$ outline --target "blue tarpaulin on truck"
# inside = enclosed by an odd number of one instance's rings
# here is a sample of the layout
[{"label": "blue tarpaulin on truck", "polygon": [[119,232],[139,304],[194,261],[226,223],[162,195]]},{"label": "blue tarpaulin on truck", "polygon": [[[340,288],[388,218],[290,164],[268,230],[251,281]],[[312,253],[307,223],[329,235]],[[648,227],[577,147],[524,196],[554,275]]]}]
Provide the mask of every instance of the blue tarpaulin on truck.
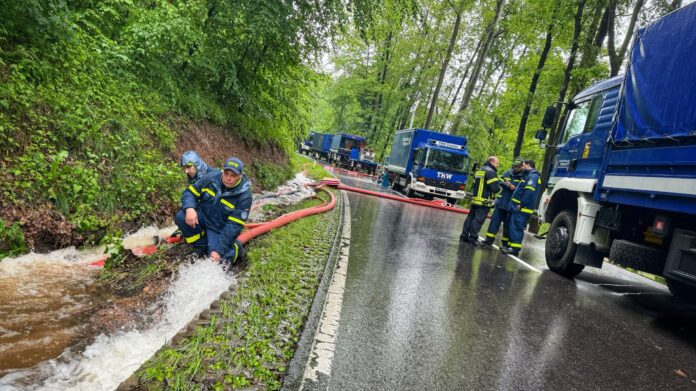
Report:
[{"label": "blue tarpaulin on truck", "polygon": [[626,76],[624,98],[619,109],[618,123],[611,137],[617,141],[633,141],[696,136],[696,3],[693,3],[638,31],[631,52]]}]

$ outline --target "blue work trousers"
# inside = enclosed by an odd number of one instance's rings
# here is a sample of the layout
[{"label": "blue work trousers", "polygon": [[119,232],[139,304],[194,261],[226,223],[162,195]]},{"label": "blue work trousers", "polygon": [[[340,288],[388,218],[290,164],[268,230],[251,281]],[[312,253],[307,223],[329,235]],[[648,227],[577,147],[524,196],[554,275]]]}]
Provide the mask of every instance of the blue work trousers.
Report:
[{"label": "blue work trousers", "polygon": [[531,215],[517,210],[512,213],[511,219],[511,224],[509,234],[510,234],[509,239],[510,237],[509,247],[513,249],[517,253],[521,250],[524,237],[524,233],[529,219]]},{"label": "blue work trousers", "polygon": [[509,241],[510,221],[511,215],[506,208],[496,207],[491,217],[486,236],[486,240],[493,241],[495,237],[499,230],[501,224],[503,224],[503,234],[501,240],[503,246],[507,246]]},{"label": "blue work trousers", "polygon": [[[185,219],[185,211],[182,209],[176,214],[175,219],[176,224],[182,232],[182,236],[185,242],[194,246],[195,250],[200,254],[209,256],[211,251],[209,248],[219,240],[220,233],[211,229],[206,229],[204,214],[197,210],[198,220],[198,224],[193,228],[186,224]],[[235,240],[231,247],[221,254],[221,259],[234,263],[243,252],[242,244],[239,240]]]}]

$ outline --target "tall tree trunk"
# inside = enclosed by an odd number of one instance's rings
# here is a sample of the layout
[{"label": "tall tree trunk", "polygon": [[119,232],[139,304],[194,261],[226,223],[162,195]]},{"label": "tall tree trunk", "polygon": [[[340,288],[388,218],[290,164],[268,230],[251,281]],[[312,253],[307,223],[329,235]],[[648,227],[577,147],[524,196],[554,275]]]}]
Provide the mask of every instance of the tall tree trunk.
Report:
[{"label": "tall tree trunk", "polygon": [[[559,125],[560,113],[563,106],[560,102],[564,102],[574,66],[577,55],[582,27],[582,19],[586,0],[579,0],[577,9],[574,20],[574,33],[568,62],[564,71],[564,75],[560,90],[556,113],[549,137],[549,144],[551,147],[546,149],[542,166],[543,186],[548,182],[551,157],[556,150],[552,147],[556,145]],[[538,194],[537,200],[541,198],[541,193]]]},{"label": "tall tree trunk", "polygon": [[372,126],[372,130],[370,134],[373,135],[376,131],[377,127],[377,123],[374,121],[375,117],[382,115],[383,93],[383,88],[386,82],[389,67],[391,59],[391,47],[393,35],[391,31],[388,34],[384,52],[383,55],[383,67],[378,79],[379,85],[379,91],[377,96],[377,100],[374,113],[372,116],[373,121]]},{"label": "tall tree trunk", "polygon": [[610,63],[610,76],[616,76],[617,75],[624,60],[627,49],[632,37],[639,14],[646,0],[637,0],[634,7],[626,34],[618,51],[616,50],[615,39],[615,33],[616,0],[610,0],[608,8],[608,42],[607,46]]},{"label": "tall tree trunk", "polygon": [[479,54],[477,58],[465,90],[457,115],[453,129],[452,127],[453,132],[456,132],[460,121],[460,114],[468,108],[471,98],[484,62],[488,55],[494,37],[497,24],[502,14],[504,3],[505,5],[505,0],[497,0],[496,5],[496,11],[494,17],[487,27],[485,34],[486,38]]},{"label": "tall tree trunk", "polygon": [[391,140],[394,133],[397,129],[397,123],[401,116],[404,109],[404,105],[402,103],[397,109],[397,110],[389,128],[389,132],[383,143],[381,150],[378,156],[378,161],[382,161],[386,152],[386,149],[390,140]]},{"label": "tall tree trunk", "polygon": [[553,30],[558,7],[560,2],[556,2],[547,31],[544,47],[538,62],[537,67],[531,81],[524,109],[522,115],[514,148],[513,157],[519,156],[529,115],[533,101],[538,81],[543,70],[551,45],[553,37]]},{"label": "tall tree trunk", "polygon": [[438,99],[441,87],[444,79],[454,46],[455,46],[457,38],[459,34],[459,30],[462,17],[462,11],[455,9],[456,17],[448,48],[444,59],[433,95],[432,100],[424,126],[427,130],[430,126]]},{"label": "tall tree trunk", "polygon": [[478,41],[477,46],[466,66],[463,74],[457,87],[456,91],[443,115],[442,122],[443,120],[442,127],[446,124],[444,123],[447,119],[451,113],[454,106],[458,98],[465,81],[474,62],[474,58],[476,58],[482,46],[484,41],[484,37],[482,36]]}]

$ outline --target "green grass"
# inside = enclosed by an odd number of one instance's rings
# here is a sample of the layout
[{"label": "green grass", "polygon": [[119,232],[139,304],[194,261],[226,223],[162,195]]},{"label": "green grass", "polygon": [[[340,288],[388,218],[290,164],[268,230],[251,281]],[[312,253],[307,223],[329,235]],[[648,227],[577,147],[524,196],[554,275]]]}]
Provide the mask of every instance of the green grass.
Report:
[{"label": "green grass", "polygon": [[[248,267],[243,271],[240,284],[231,299],[221,299],[220,311],[211,317],[209,324],[199,325],[191,335],[177,346],[164,348],[136,373],[144,389],[225,389],[252,386],[273,390],[280,388],[290,360],[293,355],[323,272],[337,227],[338,209],[329,212],[301,219],[250,242],[248,246]],[[313,198],[296,205],[293,209],[315,206],[319,201]]]},{"label": "green grass", "polygon": [[311,179],[315,180],[319,180],[327,178],[333,178],[334,175],[326,171],[321,164],[316,162],[310,158],[296,153],[291,153],[290,157],[292,164],[299,169],[299,171],[305,172],[305,175]]}]

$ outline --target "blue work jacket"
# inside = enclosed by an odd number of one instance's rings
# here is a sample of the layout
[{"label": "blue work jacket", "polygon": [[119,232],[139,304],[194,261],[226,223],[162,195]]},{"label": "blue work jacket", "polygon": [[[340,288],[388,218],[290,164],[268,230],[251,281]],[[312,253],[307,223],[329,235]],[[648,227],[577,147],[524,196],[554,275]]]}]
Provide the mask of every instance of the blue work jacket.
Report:
[{"label": "blue work jacket", "polygon": [[527,172],[523,178],[523,182],[520,182],[512,195],[510,204],[510,210],[515,211],[519,205],[520,207],[520,212],[531,215],[534,211],[537,197],[537,192],[541,190],[541,180],[539,172],[533,169]]},{"label": "blue work jacket", "polygon": [[[501,191],[498,197],[496,204],[501,207],[505,210],[510,202],[514,190],[509,189],[504,183],[500,183]],[[500,182],[509,182],[518,188],[523,181],[523,177],[522,172],[515,173],[513,169],[508,169],[500,178]]]},{"label": "blue work jacket", "polygon": [[222,254],[233,245],[234,241],[241,232],[248,217],[252,203],[252,196],[251,181],[244,175],[234,187],[226,188],[222,182],[222,173],[218,171],[208,174],[193,184],[188,186],[182,195],[182,209],[194,208],[199,213],[203,213],[207,229],[220,233],[218,243],[210,243],[210,250]]}]

